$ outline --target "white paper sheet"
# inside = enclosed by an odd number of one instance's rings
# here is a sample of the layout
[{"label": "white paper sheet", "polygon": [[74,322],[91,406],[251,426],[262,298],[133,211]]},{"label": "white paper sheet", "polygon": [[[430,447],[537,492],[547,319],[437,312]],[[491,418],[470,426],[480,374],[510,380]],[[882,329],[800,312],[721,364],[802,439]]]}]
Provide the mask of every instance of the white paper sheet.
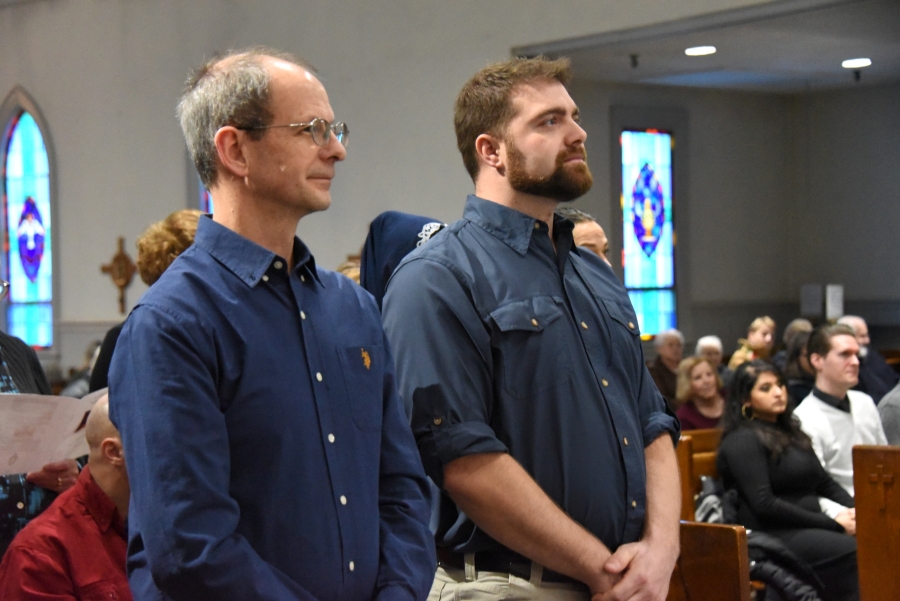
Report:
[{"label": "white paper sheet", "polygon": [[3,475],[38,471],[48,463],[87,454],[88,450],[84,428],[87,416],[95,399],[76,399],[68,397],[22,394],[0,394],[0,471]]}]

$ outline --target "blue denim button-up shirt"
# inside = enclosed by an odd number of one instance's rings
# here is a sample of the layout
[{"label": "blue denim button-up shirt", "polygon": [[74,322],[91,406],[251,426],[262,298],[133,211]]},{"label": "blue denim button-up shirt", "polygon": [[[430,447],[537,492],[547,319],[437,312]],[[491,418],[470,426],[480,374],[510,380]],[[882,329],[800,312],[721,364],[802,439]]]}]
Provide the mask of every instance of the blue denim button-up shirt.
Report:
[{"label": "blue denim button-up shirt", "polygon": [[110,377],[110,416],[121,431],[132,490],[128,566],[135,599],[240,600],[424,598],[432,582],[435,563],[426,478],[395,387],[392,360],[372,296],[342,276],[317,268],[305,245],[295,239],[295,266],[289,273],[284,260],[209,219],[201,218],[194,245],[179,257],[132,311],[116,346]]},{"label": "blue denim button-up shirt", "polygon": [[[469,195],[463,219],[452,224],[406,258],[390,279],[384,304],[384,326],[395,351],[401,396],[413,405],[412,425],[427,473],[440,484],[444,465],[464,455],[508,451],[567,514],[611,548],[641,538],[646,506],[646,476],[644,448],[666,431],[677,441],[679,428],[645,368],[637,319],[626,292],[607,264],[592,253],[573,247],[571,222],[559,219],[554,223],[555,251],[546,224],[495,203]],[[503,548],[476,526],[444,495],[437,544],[463,553]]]}]

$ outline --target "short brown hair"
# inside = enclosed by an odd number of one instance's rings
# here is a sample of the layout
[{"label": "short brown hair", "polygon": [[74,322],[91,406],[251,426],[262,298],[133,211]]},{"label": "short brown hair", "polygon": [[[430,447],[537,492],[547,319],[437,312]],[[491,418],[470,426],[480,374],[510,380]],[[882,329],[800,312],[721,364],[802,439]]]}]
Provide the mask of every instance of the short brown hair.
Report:
[{"label": "short brown hair", "polygon": [[149,286],[156,282],[173,261],[193,243],[199,219],[203,213],[199,210],[183,209],[172,213],[164,219],[148,227],[138,239],[136,244],[138,249],[137,263],[138,271],[142,280]]},{"label": "short brown hair", "polygon": [[830,351],[832,347],[831,341],[833,337],[843,335],[852,336],[855,340],[855,332],[850,326],[843,324],[824,324],[815,328],[811,334],[807,342],[807,352],[810,357],[814,354],[817,354],[824,358]]},{"label": "short brown hair", "polygon": [[534,80],[555,80],[565,85],[571,78],[570,61],[566,58],[553,60],[540,56],[535,58],[518,58],[490,65],[479,71],[463,87],[455,103],[454,122],[458,146],[468,173],[474,181],[480,171],[474,143],[479,136],[485,133],[502,137],[509,122],[516,114],[511,101],[512,94],[517,86]]},{"label": "short brown hair", "polygon": [[718,391],[723,388],[723,382],[715,367],[705,358],[700,356],[691,356],[681,361],[678,367],[676,391],[676,401],[680,404],[684,404],[691,399],[691,375],[694,368],[701,363],[707,363],[711,369],[716,378]]}]

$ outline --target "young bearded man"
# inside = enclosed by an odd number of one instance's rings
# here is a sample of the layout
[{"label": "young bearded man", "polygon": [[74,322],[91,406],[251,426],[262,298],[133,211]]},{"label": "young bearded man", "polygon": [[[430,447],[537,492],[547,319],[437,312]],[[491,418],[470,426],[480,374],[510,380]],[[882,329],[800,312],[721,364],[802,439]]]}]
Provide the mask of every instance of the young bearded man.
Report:
[{"label": "young bearded man", "polygon": [[459,150],[476,187],[460,220],[448,226],[402,262],[389,283],[384,304],[385,327],[396,353],[401,394],[413,404],[412,425],[427,472],[443,490],[436,536],[440,564],[432,590],[434,600],[454,594],[490,599],[507,593],[522,599],[664,599],[678,551],[679,482],[673,444],[678,435],[677,420],[669,413],[644,364],[637,319],[626,292],[606,262],[593,253],[579,251],[573,243],[571,222],[553,215],[558,205],[582,196],[592,185],[578,109],[564,86],[570,76],[567,60],[518,59],[485,68],[465,85],[456,103],[455,121]]}]

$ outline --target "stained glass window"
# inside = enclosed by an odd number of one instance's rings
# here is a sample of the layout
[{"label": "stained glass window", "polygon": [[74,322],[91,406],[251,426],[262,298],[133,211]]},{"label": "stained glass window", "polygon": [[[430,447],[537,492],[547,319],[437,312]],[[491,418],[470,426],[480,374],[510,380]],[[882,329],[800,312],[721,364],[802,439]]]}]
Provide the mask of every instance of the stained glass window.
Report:
[{"label": "stained glass window", "polygon": [[6,128],[3,182],[3,202],[5,229],[4,243],[6,276],[10,283],[7,311],[7,331],[33,347],[46,348],[53,345],[53,311],[52,234],[49,162],[43,136],[32,115],[27,112],[19,112]]},{"label": "stained glass window", "polygon": [[676,327],[676,312],[674,250],[676,237],[673,224],[672,161],[673,138],[670,133],[654,130],[626,130],[621,133],[622,180],[621,205],[623,220],[623,242],[622,261],[625,285],[637,314],[641,331],[645,335],[654,335],[664,330]]}]

